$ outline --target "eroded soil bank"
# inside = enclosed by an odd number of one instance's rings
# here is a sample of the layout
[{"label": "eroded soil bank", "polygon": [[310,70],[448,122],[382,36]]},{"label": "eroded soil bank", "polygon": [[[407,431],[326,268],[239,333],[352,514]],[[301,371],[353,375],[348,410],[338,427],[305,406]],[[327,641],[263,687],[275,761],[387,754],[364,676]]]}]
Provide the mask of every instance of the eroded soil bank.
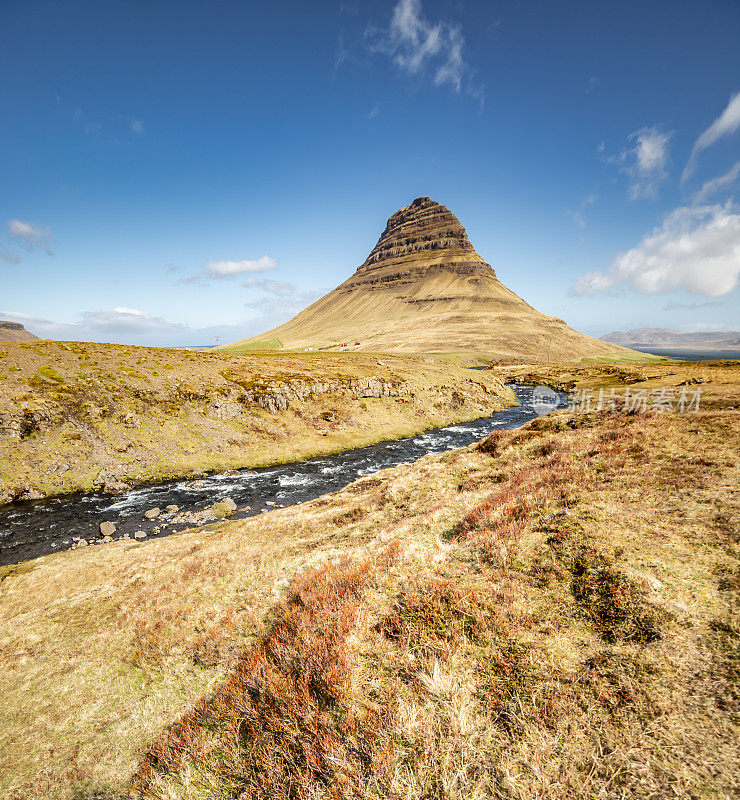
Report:
[{"label": "eroded soil bank", "polygon": [[[364,447],[295,463],[254,470],[236,470],[191,480],[171,481],[110,496],[101,492],[14,504],[0,509],[0,567],[72,547],[109,544],[112,539],[135,537],[144,540],[179,532],[225,516],[240,518],[260,514],[275,508],[301,503],[340,489],[360,477],[397,464],[413,461],[426,454],[443,452],[479,440],[496,429],[517,428],[536,417],[541,410],[531,406],[534,386],[514,387],[519,405],[480,419],[433,429],[409,438],[386,441]],[[560,402],[565,403],[566,395],[560,394]]]},{"label": "eroded soil bank", "polygon": [[117,494],[131,487],[231,469],[254,468],[295,461],[416,434],[427,429],[483,417],[515,404],[514,395],[497,377],[426,356],[323,353],[237,355],[71,342],[4,342],[0,351],[0,503],[100,490]]}]

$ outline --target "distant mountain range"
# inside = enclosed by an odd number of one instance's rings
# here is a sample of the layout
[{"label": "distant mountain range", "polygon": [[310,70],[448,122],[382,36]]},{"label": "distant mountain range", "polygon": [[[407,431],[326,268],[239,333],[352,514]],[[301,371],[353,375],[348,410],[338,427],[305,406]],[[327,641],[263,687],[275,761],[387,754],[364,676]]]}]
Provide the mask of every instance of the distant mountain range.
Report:
[{"label": "distant mountain range", "polygon": [[428,197],[420,197],[391,216],[372,253],[347,281],[287,322],[264,334],[229,345],[232,349],[265,348],[426,352],[479,351],[498,358],[526,358],[567,360],[588,356],[609,356],[629,354],[569,327],[563,320],[537,311],[503,284],[492,269],[475,250],[458,218],[448,209]]},{"label": "distant mountain range", "polygon": [[699,332],[687,333],[669,329],[655,328],[640,328],[627,331],[616,331],[601,337],[603,341],[627,347],[646,346],[693,349],[727,349],[740,348],[740,331]]},{"label": "distant mountain range", "polygon": [[28,341],[37,340],[40,338],[26,330],[22,324],[15,322],[0,320],[0,341]]}]

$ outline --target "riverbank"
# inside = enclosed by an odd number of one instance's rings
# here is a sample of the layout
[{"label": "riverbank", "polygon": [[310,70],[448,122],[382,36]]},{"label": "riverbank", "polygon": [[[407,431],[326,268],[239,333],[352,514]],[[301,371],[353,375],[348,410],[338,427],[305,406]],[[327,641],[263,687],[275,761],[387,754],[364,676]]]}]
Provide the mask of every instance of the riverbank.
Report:
[{"label": "riverbank", "polygon": [[532,406],[534,387],[514,387],[519,405],[477,420],[435,428],[405,439],[389,440],[339,453],[258,470],[234,471],[205,476],[196,480],[172,481],[131,491],[112,497],[99,492],[0,507],[0,576],[2,567],[71,547],[108,544],[117,539],[134,537],[142,541],[173,534],[225,516],[244,517],[303,502],[340,489],[358,477],[435,452],[441,452],[478,441],[494,430],[519,427],[539,414]]},{"label": "riverbank", "polygon": [[25,564],[0,582],[0,712],[6,722],[0,734],[0,797],[120,798],[132,787],[152,798],[211,798],[301,783],[318,797],[362,789],[371,797],[428,798],[431,786],[446,797],[595,798],[611,793],[629,797],[731,796],[737,787],[738,743],[732,717],[738,622],[731,602],[740,568],[737,547],[740,419],[719,372],[717,383],[705,382],[700,410],[687,413],[558,412],[474,446],[376,472],[318,500],[244,520],[226,521],[143,545],[130,541],[47,556]]},{"label": "riverbank", "polygon": [[516,403],[514,396],[498,379],[434,357],[327,353],[233,355],[73,342],[3,342],[0,362],[0,504],[98,490],[119,494],[127,488],[233,469],[254,468],[307,459],[381,441],[414,435],[426,429],[486,416]]}]

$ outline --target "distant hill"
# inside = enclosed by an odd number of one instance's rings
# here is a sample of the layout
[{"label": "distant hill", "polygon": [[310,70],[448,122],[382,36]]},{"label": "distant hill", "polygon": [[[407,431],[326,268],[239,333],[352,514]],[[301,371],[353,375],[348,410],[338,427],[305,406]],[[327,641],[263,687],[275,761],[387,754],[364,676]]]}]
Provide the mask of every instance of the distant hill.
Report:
[{"label": "distant hill", "polygon": [[21,323],[0,320],[0,341],[27,341],[38,340],[39,338],[25,329]]},{"label": "distant hill", "polygon": [[692,349],[727,349],[740,348],[740,332],[736,331],[686,333],[669,329],[655,328],[640,328],[627,331],[616,331],[601,337],[603,341],[627,347],[638,346],[670,347]]},{"label": "distant hill", "polygon": [[573,330],[562,320],[539,312],[510,290],[497,277],[493,269],[478,255],[457,218],[445,206],[422,196],[392,215],[374,249],[353,276],[288,322],[268,332],[227,346],[230,350],[277,347],[422,352],[479,351],[498,358],[527,358],[567,360],[583,357],[614,355],[621,349]]}]

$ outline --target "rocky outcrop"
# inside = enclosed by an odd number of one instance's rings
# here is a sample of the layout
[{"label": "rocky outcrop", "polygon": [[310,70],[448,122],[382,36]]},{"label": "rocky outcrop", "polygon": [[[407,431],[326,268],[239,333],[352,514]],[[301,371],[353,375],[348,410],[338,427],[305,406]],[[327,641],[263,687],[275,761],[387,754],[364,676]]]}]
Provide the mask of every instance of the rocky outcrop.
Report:
[{"label": "rocky outcrop", "polygon": [[475,350],[499,359],[516,357],[559,360],[610,354],[621,349],[570,329],[563,320],[537,311],[503,284],[491,266],[476,252],[458,218],[446,207],[427,197],[420,197],[391,216],[371,253],[350,278],[290,321],[269,332],[234,344],[241,345],[258,341],[279,341],[286,348],[332,349],[421,352]]},{"label": "rocky outcrop", "polygon": [[23,325],[19,323],[5,320],[0,320],[0,341],[32,341],[40,339],[25,329]]}]

